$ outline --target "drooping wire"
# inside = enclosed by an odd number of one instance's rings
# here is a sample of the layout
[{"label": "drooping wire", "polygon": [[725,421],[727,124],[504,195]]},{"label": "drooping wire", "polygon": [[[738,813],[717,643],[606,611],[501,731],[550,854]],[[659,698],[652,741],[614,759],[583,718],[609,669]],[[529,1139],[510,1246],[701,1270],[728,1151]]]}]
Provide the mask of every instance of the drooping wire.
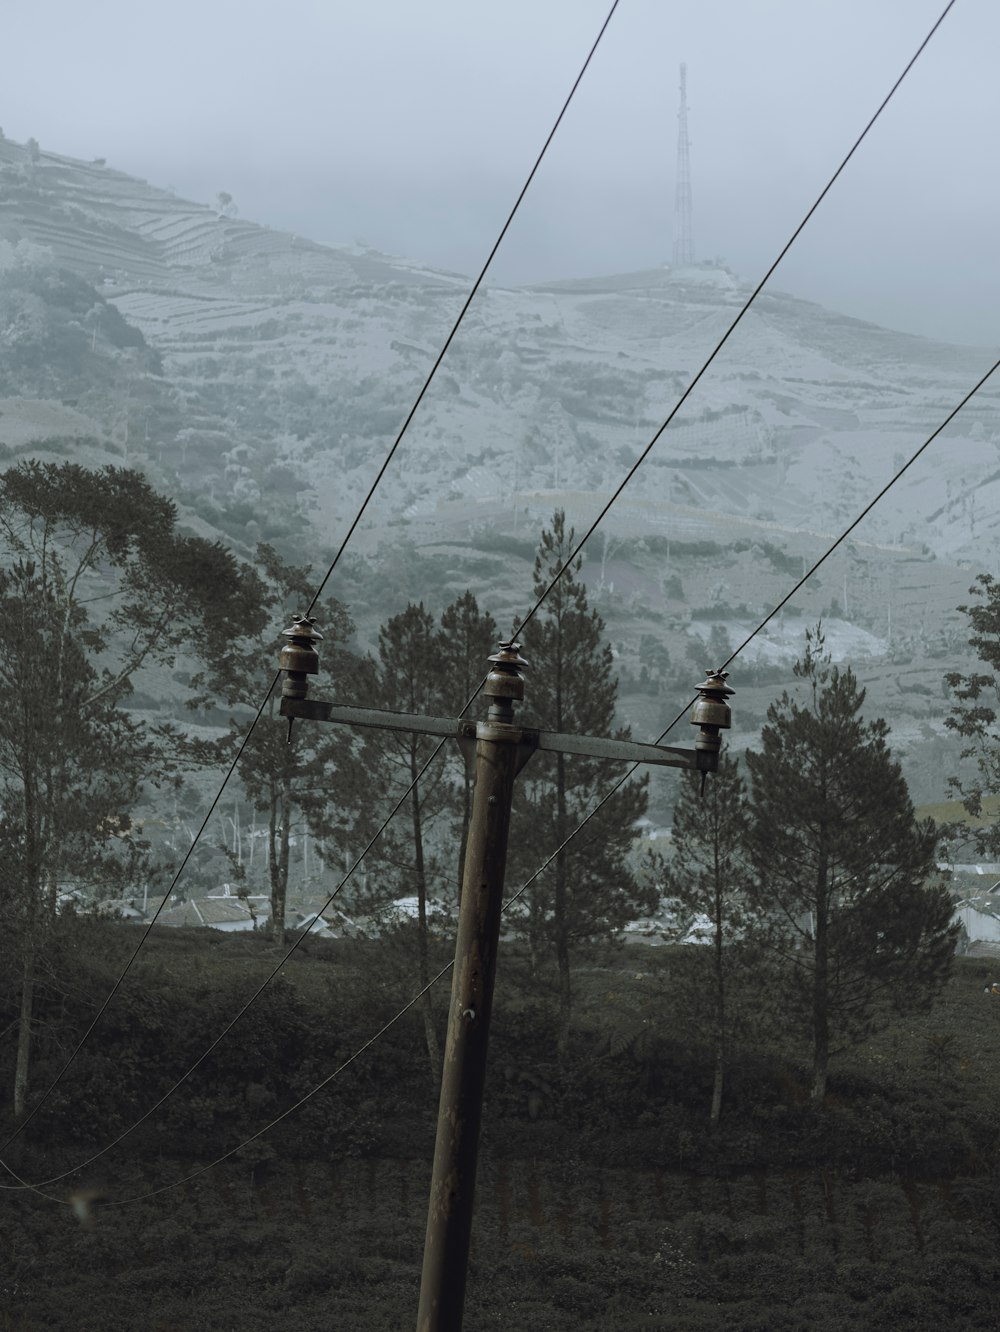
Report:
[{"label": "drooping wire", "polygon": [[484,264],[413,405],[406,417],[356,517],[335,556],[310,606],[310,611],[318,599],[341,557],[346,546],[357,526],[437,372],[498,251],[564,117],[616,10],[619,0],[614,0],[547,137]]},{"label": "drooping wire", "polygon": [[[613,493],[567,559],[545,588],[527,615],[518,625],[516,634],[520,633],[536,614],[549,594],[572,563],[674,418],[709,368],[773,274],[848,164],[954,5],[956,0],[949,1],[887,94],[829,180],[764,275],[760,280],[712,351],[671,410],[667,417],[631,467],[623,480]],[[400,441],[456,333],[459,324],[470,304],[527,190],[555,133],[617,6],[618,0],[614,0],[612,7],[558,117],[528,178],[473,289],[434,366],[402,428],[366,499],[310,605],[309,610],[313,608],[342,554],[346,544],[358,523]],[[239,1020],[284,963],[284,958],[220,1035],[185,1075],[144,1116],[104,1149],[81,1164],[45,1183],[57,1182],[103,1155],[137,1127],[172,1094],[217,1045]],[[814,567],[818,567],[849,534],[905,470],[923,451],[998,367],[994,366],[968,394],[914,456],[880,492],[845,533]],[[326,909],[354,871],[369,848],[379,836],[421,776],[443,746],[443,740],[431,755],[410,787],[403,795],[372,841],[348,872],[348,874],[331,896],[323,910]],[[729,658],[722,666],[728,665],[749,643],[802,585],[814,570],[810,570],[796,585],[788,595]],[[83,1044],[82,1040],[32,1113],[1,1147],[0,1151],[5,1150],[48,1096],[67,1069]],[[579,831],[634,772],[636,764],[621,778],[567,840],[571,840]],[[6,1188],[24,1187],[38,1190],[39,1186],[25,1183],[7,1165],[3,1166],[20,1184],[13,1186],[0,1186]],[[660,743],[684,714],[686,706],[655,742]],[[110,1000],[110,995],[83,1039],[90,1034]],[[551,856],[528,882],[530,883],[551,861]],[[225,781],[212,806],[213,810],[225,787]],[[266,702],[266,698],[257,715],[259,719]],[[475,696],[475,692],[466,704],[463,713]],[[294,951],[304,934],[289,951]],[[236,766],[234,761],[226,782]],[[207,815],[199,835],[209,820]],[[275,674],[272,688],[280,673]],[[148,935],[148,928],[139,947]],[[134,952],[128,964],[136,957]],[[195,847],[193,843],[187,856]],[[526,883],[516,896],[526,888]],[[249,731],[243,746],[249,738]],[[560,847],[552,855],[558,854]]]},{"label": "drooping wire", "polygon": [[[47,1101],[74,1062],[125,981],[139,953],[147,941],[160,915],[170,898],[216,809],[258,722],[263,714],[273,687],[273,681],[237,750],[193,840],[183,856],[168,888],[110,990],[82,1035],[43,1094],[0,1146],[0,1152],[5,1151],[20,1135]],[[11,1169],[0,1161],[6,1170]]]},{"label": "drooping wire", "polygon": [[[210,1171],[262,1137],[284,1120],[292,1115],[356,1061],[415,1006],[419,1001],[455,965],[452,959],[370,1038],[305,1095],[259,1130],[213,1161],[168,1184],[124,1198],[103,1200],[101,1206],[123,1206],[148,1199],[181,1186]],[[73,1206],[72,1196],[66,1199],[44,1191],[47,1186],[67,1176],[63,1175],[42,1185],[25,1185],[34,1192],[52,1202]]]},{"label": "drooping wire", "polygon": [[1000,367],[1000,358],[992,365],[925,441],[873,498],[855,519],[753,631],[733,652],[719,669],[724,669],[742,652],[806,582],[850,535],[875,506],[903,475],[922,455],[930,445],[989,380]]},{"label": "drooping wire", "polygon": [[273,968],[231,1019],[200,1055],[142,1115],[103,1147],[72,1167],[44,1180],[36,1182],[25,1181],[8,1163],[0,1160],[0,1166],[18,1182],[14,1185],[0,1183],[0,1190],[15,1191],[26,1189],[38,1192],[91,1165],[116,1147],[151,1117],[196,1071],[242,1018],[282,969],[348,882],[444,746],[447,739],[441,739],[362,851],[356,858],[307,929],[296,938]]},{"label": "drooping wire", "polygon": [[[883,497],[919,458],[1000,367],[999,358],[965,395],[938,426],[856,517],[722,664],[718,670],[725,670],[747,647],[850,535]],[[581,831],[632,776],[641,764],[633,763],[522,887],[511,901],[515,900]],[[693,695],[653,743],[659,746],[682,719],[695,699]]]},{"label": "drooping wire", "polygon": [[[319,1083],[261,1128],[214,1160],[165,1185],[120,1199],[105,1200],[101,1206],[124,1206],[146,1200],[191,1182],[225,1162],[261,1138],[294,1114],[329,1085],[370,1049],[415,1006],[445,976],[455,967],[452,958],[418,991],[366,1041]],[[555,858],[575,833],[548,857],[521,887],[503,905],[500,911],[505,912],[527,889]],[[50,1201],[72,1206],[72,1199],[66,1199],[44,1192],[45,1187],[67,1176],[63,1175],[37,1186],[26,1186]]]},{"label": "drooping wire", "polygon": [[698,371],[618,486],[559,570],[555,574],[517,630],[518,635],[533,618],[552,589],[571,565],[646,458],[717,357],[754,302],[857,151],[954,5],[957,0],[949,0],[942,12],[824,187],[756,286]]},{"label": "drooping wire", "polygon": [[[266,1125],[213,1161],[168,1184],[104,1204],[122,1206],[148,1199],[185,1184],[223,1163],[288,1118],[327,1086],[368,1050],[454,967],[451,960],[367,1041],[311,1090]],[[850,535],[883,497],[900,479],[1000,367],[999,358],[876,495],[730,656],[720,669],[724,669],[742,652]],[[641,764],[630,765],[586,815],[503,905],[504,913],[514,904],[579,834],[632,776]],[[36,1185],[20,1181],[22,1186],[53,1202],[68,1203],[72,1201],[45,1192],[45,1188],[68,1177],[110,1149],[112,1145],[71,1170]],[[693,700],[689,700],[653,743],[660,744],[680,721]],[[421,770],[416,781],[443,746],[442,740]],[[121,1141],[131,1129],[114,1141]],[[409,795],[406,791],[399,803]],[[360,863],[360,856],[351,871]]]},{"label": "drooping wire", "polygon": [[[394,457],[402,440],[433,381],[536,175],[618,6],[620,0],[614,0],[528,175],[440,351],[422,385],[354,519],[334,556],[305,613],[309,615],[317,603]],[[280,677],[280,672],[276,672],[261,703],[217,792],[161,903],[157,908],[115,983],[81,1038],[43,1094],[0,1146],[0,1152],[5,1151],[23,1131],[46,1102],[76,1059],[123,983],[206,829]]]}]

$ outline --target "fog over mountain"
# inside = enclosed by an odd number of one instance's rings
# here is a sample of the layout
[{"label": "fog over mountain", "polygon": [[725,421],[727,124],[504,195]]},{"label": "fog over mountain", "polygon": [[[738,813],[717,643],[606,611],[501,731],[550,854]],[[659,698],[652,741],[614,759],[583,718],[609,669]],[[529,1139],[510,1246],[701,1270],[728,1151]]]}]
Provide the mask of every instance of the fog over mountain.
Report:
[{"label": "fog over mountain", "polygon": [[[244,216],[321,241],[355,242],[466,273],[477,271],[609,10],[609,0],[513,0],[498,10],[447,0],[416,8],[400,0],[357,6],[299,4],[278,22],[271,5],[175,3],[165,23],[121,0],[100,0],[92,6],[13,5],[5,18],[5,45],[19,56],[6,69],[0,123],[10,137],[85,159],[103,156],[114,166],[205,201],[226,190]],[[657,267],[670,257],[673,231],[679,63],[688,62],[696,257],[721,257],[750,281],[763,273],[939,16],[944,0],[771,0],[767,5],[700,5],[622,0],[495,265],[495,281],[507,285]],[[993,242],[998,206],[991,162],[998,98],[992,56],[1000,36],[1000,12],[986,0],[961,0],[943,23],[863,147],[783,265],[778,283],[789,291],[881,324],[952,341],[997,344],[1000,283]]]},{"label": "fog over mountain", "polygon": [[[263,534],[321,565],[343,538],[466,295],[468,278],[356,245],[325,246],[239,218],[224,196],[209,207],[115,170],[8,140],[0,144],[6,354],[0,432],[9,456],[71,451],[82,461],[122,457],[178,499],[195,530],[222,535],[248,554]],[[774,289],[763,294],[612,510],[589,548],[588,579],[607,619],[626,685],[657,641],[680,683],[708,651],[740,642],[968,391],[989,364],[989,353],[880,328]],[[480,294],[353,541],[344,595],[362,596],[361,629],[436,585],[442,597],[472,584],[501,620],[525,612],[535,535],[557,505],[584,531],[655,432],[750,292],[748,282],[724,264],[705,263],[510,288],[492,284]],[[996,567],[1000,440],[996,425],[997,388],[988,385],[742,659],[762,670],[795,660],[805,622],[824,616],[834,656],[868,661],[874,702],[932,755],[942,736],[941,657],[963,649],[956,610],[976,569]],[[626,706],[636,728],[656,734],[659,707],[639,692]],[[745,740],[764,709],[745,696]],[[389,573],[407,549],[425,565]],[[941,795],[940,770],[922,794]]]}]

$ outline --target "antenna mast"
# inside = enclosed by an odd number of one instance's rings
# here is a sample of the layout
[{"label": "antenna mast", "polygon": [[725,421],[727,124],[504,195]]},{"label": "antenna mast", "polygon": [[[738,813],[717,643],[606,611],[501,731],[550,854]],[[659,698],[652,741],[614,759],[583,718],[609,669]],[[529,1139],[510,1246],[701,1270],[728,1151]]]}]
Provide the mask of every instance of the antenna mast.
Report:
[{"label": "antenna mast", "polygon": [[686,80],[686,63],[680,63],[680,103],[678,115],[678,134],[674,237],[673,244],[673,267],[694,264],[694,251],[692,217],[692,202],[690,176],[690,145],[687,124]]}]

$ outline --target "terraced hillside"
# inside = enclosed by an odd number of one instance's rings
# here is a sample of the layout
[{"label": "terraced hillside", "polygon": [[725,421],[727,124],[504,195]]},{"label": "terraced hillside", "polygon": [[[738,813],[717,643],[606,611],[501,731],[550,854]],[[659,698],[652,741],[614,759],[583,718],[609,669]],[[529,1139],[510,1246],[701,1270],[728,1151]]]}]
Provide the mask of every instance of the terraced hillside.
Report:
[{"label": "terraced hillside", "polygon": [[[194,203],[107,167],[0,140],[0,303],[0,441],[10,455],[64,449],[75,436],[145,469],[158,486],[177,495],[196,529],[219,532],[248,552],[260,535],[322,557],[335,547],[377,471],[465,297],[470,279],[354,247],[324,246],[239,219],[223,196],[216,207]],[[938,424],[984,370],[992,354],[891,332],[774,291],[761,296],[605,522],[607,538],[591,551],[587,574],[614,636],[624,680],[641,681],[645,640],[657,642],[678,676],[723,635],[734,645]],[[746,298],[749,285],[721,266],[707,265],[480,293],[353,542],[363,633],[408,595],[472,583],[502,617],[529,601],[532,537],[558,504],[583,529],[655,432]],[[886,667],[877,691],[894,721],[942,734],[940,678],[959,650],[961,622],[953,610],[977,570],[997,563],[1000,457],[997,389],[986,387],[794,605],[802,619],[824,614],[837,652]],[[760,646],[758,666],[791,662],[804,627],[786,616]],[[500,559],[498,541],[520,553]]]},{"label": "terraced hillside", "polygon": [[[107,168],[0,142],[0,235],[46,246],[57,263],[93,283],[162,356],[165,375],[182,392],[189,429],[225,427],[232,446],[275,449],[301,469],[323,531],[332,529],[362,494],[458,310],[469,280],[366,251],[331,248],[247,222]],[[434,514],[442,501],[486,501],[542,491],[604,493],[649,438],[746,297],[748,285],[720,267],[659,270],[511,291],[490,289],[477,301],[383,493],[379,519]],[[946,413],[986,364],[987,353],[893,333],[775,292],[762,296],[642,472],[641,495],[664,527],[683,531],[687,508],[827,532],[840,525]],[[993,526],[983,482],[1000,464],[993,438],[997,398],[988,391],[961,418],[936,456],[882,506],[865,535],[882,540],[928,540],[942,553],[967,554]]]}]

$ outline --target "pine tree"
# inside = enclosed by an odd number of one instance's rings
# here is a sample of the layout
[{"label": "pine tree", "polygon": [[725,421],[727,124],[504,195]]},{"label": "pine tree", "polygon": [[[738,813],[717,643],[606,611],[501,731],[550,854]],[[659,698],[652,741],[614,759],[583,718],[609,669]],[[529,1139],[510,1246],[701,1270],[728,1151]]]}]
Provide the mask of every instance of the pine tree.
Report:
[{"label": "pine tree", "polygon": [[[492,615],[480,612],[476,597],[468,590],[442,612],[440,645],[443,693],[446,713],[458,712],[470,699],[488,670],[488,658],[498,647],[498,626]],[[459,751],[457,758],[461,765],[461,808],[458,832],[459,851],[457,871],[458,895],[460,899],[463,879],[468,828],[472,805],[473,770]]]},{"label": "pine tree", "polygon": [[[626,862],[638,821],[647,808],[647,778],[627,782],[601,809],[583,832],[563,848],[562,844],[621,775],[619,766],[578,756],[539,753],[526,766],[516,783],[509,860],[513,873],[527,879],[553,851],[554,863],[530,885],[515,921],[528,940],[535,961],[546,951],[554,953],[558,970],[561,1031],[565,1040],[572,1005],[571,956],[575,944],[607,936],[652,908],[656,897],[651,885],[640,885]],[[548,594],[538,614],[524,627],[522,654],[527,659],[525,721],[552,731],[627,738],[629,731],[613,729],[618,686],[602,617],[589,608],[585,585],[578,577],[583,561],[577,557]],[[566,527],[564,511],[556,510],[551,528],[543,531],[534,568],[535,594],[540,597],[573,550],[574,532]]]},{"label": "pine tree", "polygon": [[805,705],[786,693],[769,709],[759,752],[746,754],[751,780],[748,844],[759,910],[768,917],[772,944],[785,961],[788,1019],[808,1033],[812,1051],[812,1098],[821,1102],[825,1095],[829,1061],[839,1048],[865,1038],[891,1010],[928,1007],[948,977],[956,936],[948,893],[926,882],[933,870],[937,834],[931,821],[917,823],[903,776],[886,745],[887,725],[881,718],[865,724],[860,714],[866,696],[851,670],[830,665],[820,628],[807,635],[806,651],[794,670],[810,691]]},{"label": "pine tree", "polygon": [[679,901],[686,910],[708,916],[713,927],[711,948],[699,949],[693,978],[699,990],[692,1007],[709,1014],[708,1024],[714,1051],[714,1079],[709,1122],[719,1122],[734,1013],[731,991],[739,985],[738,974],[745,964],[747,951],[749,868],[746,857],[747,816],[745,786],[736,760],[723,753],[717,773],[709,778],[703,794],[700,774],[681,774],[681,787],[672,822],[672,856],[664,872],[664,894]]},{"label": "pine tree", "polygon": [[998,721],[1000,690],[997,674],[1000,669],[1000,583],[989,574],[980,574],[969,592],[981,601],[957,608],[968,617],[971,632],[969,643],[988,670],[968,673],[949,672],[944,678],[954,697],[953,709],[944,723],[964,740],[961,759],[971,760],[975,768],[975,776],[950,779],[950,785],[976,823],[951,830],[952,837],[972,841],[976,854],[997,858],[1000,854],[1000,822],[982,822],[986,797],[1000,795],[1000,727]]},{"label": "pine tree", "polygon": [[[452,802],[452,792],[445,778],[446,758],[440,754],[422,776],[422,769],[438,743],[433,738],[410,731],[373,731],[370,745],[382,755],[390,771],[395,768],[408,790],[409,827],[404,833],[401,812],[377,847],[378,857],[401,894],[416,897],[418,982],[422,990],[430,981],[428,904],[430,883],[441,874],[428,839],[434,826]],[[442,643],[432,615],[422,603],[409,605],[380,628],[375,676],[375,700],[379,708],[413,714],[438,715],[448,706],[443,697]],[[441,1055],[433,1009],[433,997],[428,991],[421,1000],[426,1045],[433,1078],[440,1076]]]}]

